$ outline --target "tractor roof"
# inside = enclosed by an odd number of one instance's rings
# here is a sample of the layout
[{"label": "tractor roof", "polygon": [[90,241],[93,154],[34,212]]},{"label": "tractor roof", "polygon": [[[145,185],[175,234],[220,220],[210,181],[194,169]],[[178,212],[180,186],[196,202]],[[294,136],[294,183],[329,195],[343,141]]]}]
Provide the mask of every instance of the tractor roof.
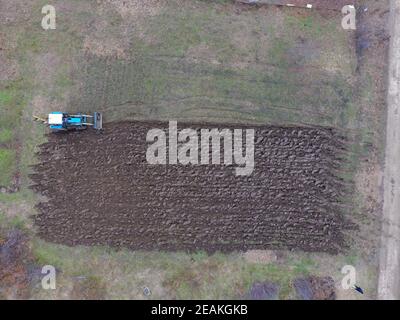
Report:
[{"label": "tractor roof", "polygon": [[51,125],[59,125],[63,123],[63,114],[61,113],[50,113],[48,116],[48,123]]}]

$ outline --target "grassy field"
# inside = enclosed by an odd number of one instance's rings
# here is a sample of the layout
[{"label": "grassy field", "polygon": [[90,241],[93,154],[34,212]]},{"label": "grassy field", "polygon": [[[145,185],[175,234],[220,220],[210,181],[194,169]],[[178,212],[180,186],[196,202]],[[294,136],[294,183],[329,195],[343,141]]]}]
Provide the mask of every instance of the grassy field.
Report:
[{"label": "grassy field", "polygon": [[[348,46],[348,34],[342,30],[337,22],[301,11],[291,15],[285,10],[274,8],[245,11],[235,15],[230,6],[213,6],[195,1],[178,9],[174,1],[158,14],[144,20],[132,22],[131,28],[140,32],[133,32],[125,49],[123,58],[93,55],[89,52],[83,56],[75,76],[82,85],[81,93],[73,98],[72,105],[78,109],[103,110],[111,121],[127,118],[141,119],[214,120],[222,122],[271,123],[302,123],[332,125],[343,128],[353,128],[358,107],[352,103],[353,85],[352,80],[355,63],[354,53]],[[116,27],[110,22],[104,30],[111,33]]]},{"label": "grassy field", "polygon": [[[271,281],[278,284],[280,288],[279,299],[286,299],[296,298],[292,283],[294,279],[312,274],[325,275],[329,272],[337,282],[341,280],[340,268],[344,265],[350,263],[356,264],[357,258],[340,255],[336,257],[312,255],[281,253],[284,255],[278,259],[254,261],[247,259],[243,253],[222,254],[218,253],[210,256],[202,252],[194,254],[179,253],[117,251],[102,247],[88,248],[82,247],[72,248],[50,245],[39,240],[34,243],[34,253],[38,258],[40,264],[54,264],[63,271],[59,276],[59,282],[64,283],[70,283],[72,279],[83,278],[89,279],[93,277],[104,284],[107,289],[106,297],[116,299],[233,299],[246,298],[250,287],[256,281]],[[35,293],[41,298],[60,297],[69,293],[70,287],[62,285],[58,290],[51,292],[39,290]],[[362,279],[361,283],[366,290],[371,290],[370,274],[374,270],[370,268],[361,270]],[[151,296],[147,297],[143,294],[143,287],[148,287],[152,292]],[[357,294],[352,296],[357,299]]]},{"label": "grassy field", "polygon": [[[278,9],[273,7],[245,10],[226,1],[169,1],[161,5],[148,1],[148,5],[141,6],[137,0],[124,7],[119,0],[113,5],[91,1],[54,1],[58,12],[57,31],[42,31],[40,9],[47,1],[38,0],[32,3],[28,15],[19,17],[6,26],[5,45],[7,55],[18,62],[20,72],[18,78],[0,83],[0,186],[10,184],[17,170],[21,177],[21,191],[13,194],[0,194],[0,225],[24,229],[32,238],[32,251],[39,265],[52,264],[59,270],[59,288],[54,292],[32,289],[32,298],[146,298],[141,291],[145,285],[152,290],[151,298],[244,298],[252,282],[268,280],[280,284],[280,298],[294,298],[291,282],[294,278],[310,274],[331,275],[339,288],[341,277],[340,268],[348,262],[357,266],[361,285],[368,289],[366,297],[374,297],[376,264],[368,258],[368,252],[355,250],[336,256],[286,252],[276,259],[253,262],[242,253],[208,255],[200,252],[196,254],[179,253],[118,251],[108,248],[65,247],[44,242],[36,237],[29,216],[35,213],[34,206],[40,199],[28,189],[30,165],[37,161],[34,155],[37,145],[45,141],[45,128],[31,121],[32,114],[42,115],[52,110],[81,111],[102,111],[106,121],[129,119],[142,120],[184,120],[238,123],[261,123],[329,125],[342,129],[351,139],[348,167],[342,174],[351,182],[361,169],[360,159],[368,152],[370,143],[377,145],[380,135],[373,115],[361,112],[376,104],[378,94],[370,77],[364,74],[361,84],[357,81],[355,52],[352,33],[340,29],[340,16],[327,18],[315,12],[285,8]],[[350,196],[351,214],[358,217],[363,208],[360,203],[368,196],[362,193],[357,197]],[[359,297],[338,289],[340,299]],[[371,65],[369,72],[377,72]]]},{"label": "grassy field", "polygon": [[14,139],[14,129],[19,123],[19,114],[10,108],[15,108],[15,92],[8,89],[0,90],[0,129],[0,186],[9,186],[12,182],[12,178],[15,171],[15,152],[12,148],[12,143]]}]

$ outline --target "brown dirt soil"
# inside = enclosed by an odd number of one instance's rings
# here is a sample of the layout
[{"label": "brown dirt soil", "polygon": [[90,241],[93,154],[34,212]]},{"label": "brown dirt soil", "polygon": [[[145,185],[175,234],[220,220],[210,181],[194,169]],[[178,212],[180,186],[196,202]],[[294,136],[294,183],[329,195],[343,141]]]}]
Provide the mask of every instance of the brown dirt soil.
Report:
[{"label": "brown dirt soil", "polygon": [[1,47],[0,48],[0,81],[14,80],[18,78],[19,72],[19,67],[16,61],[11,59],[9,59],[1,52],[3,51]]},{"label": "brown dirt soil", "polygon": [[104,300],[106,293],[106,289],[103,283],[98,279],[94,277],[88,277],[90,278],[77,279],[74,283],[73,288],[71,294],[71,299],[76,300]]},{"label": "brown dirt soil", "polygon": [[267,281],[263,282],[258,282],[254,283],[250,289],[248,295],[247,293],[247,298],[253,300],[277,300],[279,296],[279,287],[277,284]]},{"label": "brown dirt soil", "polygon": [[6,25],[17,24],[28,20],[31,14],[32,10],[32,5],[34,4],[34,0],[18,0],[10,1],[0,0],[0,25]]},{"label": "brown dirt soil", "polygon": [[32,261],[27,243],[28,239],[23,233],[18,230],[11,230],[4,239],[0,236],[0,299],[27,299],[29,295],[30,274],[28,261]]},{"label": "brown dirt soil", "polygon": [[336,295],[335,291],[334,280],[330,277],[321,277],[309,276],[311,277],[298,279],[294,280],[293,285],[295,288],[299,298],[303,300],[336,300]]},{"label": "brown dirt soil", "polygon": [[[48,202],[38,204],[39,213],[35,218],[39,234],[45,240],[70,245],[107,245],[147,250],[189,250],[222,251],[283,248],[336,253],[346,246],[344,231],[354,226],[344,219],[340,198],[346,191],[346,186],[337,176],[345,146],[344,138],[331,129],[263,126],[256,128],[255,145],[255,169],[251,176],[235,176],[234,166],[204,165],[191,166],[175,165],[149,165],[146,161],[146,135],[149,129],[160,128],[167,130],[166,123],[148,122],[124,122],[107,124],[102,135],[92,131],[49,135],[49,142],[41,146],[39,156],[41,163],[35,166],[36,173],[30,176],[35,184],[33,188],[49,198]],[[179,128],[218,128],[211,125],[180,124]]]}]

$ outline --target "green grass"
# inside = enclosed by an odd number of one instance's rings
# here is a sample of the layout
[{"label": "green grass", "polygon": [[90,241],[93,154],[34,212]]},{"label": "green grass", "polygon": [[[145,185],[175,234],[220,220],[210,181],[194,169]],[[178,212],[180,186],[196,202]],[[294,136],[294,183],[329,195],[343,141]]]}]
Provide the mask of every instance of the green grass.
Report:
[{"label": "green grass", "polygon": [[1,91],[0,92],[0,105],[5,105],[11,102],[13,98],[12,93],[8,91],[4,90],[3,90]]},{"label": "green grass", "polygon": [[[144,286],[148,286],[154,293],[151,298],[160,298],[155,288],[154,278],[157,278],[157,286],[162,285],[163,298],[184,299],[201,299],[244,298],[254,282],[261,281],[269,281],[277,283],[280,288],[280,298],[286,298],[293,296],[292,280],[296,278],[308,275],[308,266],[312,263],[307,261],[295,261],[286,265],[247,263],[241,255],[236,253],[228,254],[217,253],[210,256],[202,252],[191,254],[179,252],[175,253],[157,252],[133,252],[125,250],[117,251],[112,249],[100,247],[78,247],[72,248],[60,245],[53,245],[40,241],[35,241],[33,247],[33,253],[40,265],[50,264],[62,270],[64,276],[94,276],[103,279],[109,293],[109,298],[140,297],[140,289]],[[125,281],[116,281],[111,274],[117,275]]]},{"label": "green grass", "polygon": [[[335,126],[346,128],[353,124],[357,106],[352,100],[353,88],[349,81],[351,69],[345,62],[337,73],[325,72],[318,59],[314,61],[314,68],[297,70],[303,65],[311,64],[307,58],[298,57],[293,53],[299,37],[313,44],[313,51],[331,52],[332,43],[339,42],[338,55],[348,56],[347,42],[341,40],[348,37],[342,32],[333,32],[334,24],[312,14],[302,17],[286,15],[282,22],[272,13],[254,10],[237,15],[196,2],[199,6],[195,11],[184,6],[177,10],[173,1],[160,14],[141,22],[142,37],[133,35],[132,48],[134,59],[110,61],[95,57],[82,61],[80,70],[87,70],[76,81],[84,84],[82,95],[73,97],[72,104],[76,110],[103,110],[111,120],[129,119],[150,120],[174,119],[192,121],[215,121],[239,123],[304,123]],[[196,63],[190,59],[191,54],[201,54]],[[260,35],[268,45],[260,49]],[[108,73],[114,75],[105,80],[103,75]],[[292,32],[282,34],[284,28],[289,28]],[[246,67],[237,67],[244,62]],[[276,27],[280,22],[285,25]]]},{"label": "green grass", "polygon": [[[20,77],[16,80],[4,82],[0,89],[0,147],[9,145],[14,146],[17,142],[21,147],[20,152],[18,155],[18,164],[16,163],[15,150],[7,149],[1,161],[1,166],[0,175],[3,182],[9,181],[14,173],[17,165],[21,177],[23,197],[31,193],[25,189],[29,184],[28,174],[32,170],[28,167],[35,162],[35,146],[40,143],[44,142],[44,128],[35,122],[31,121],[33,113],[31,102],[35,92],[41,92],[42,88],[36,79],[37,72],[35,62],[37,56],[43,51],[45,51],[55,44],[47,40],[40,27],[36,27],[37,21],[28,21],[25,29],[21,26],[15,26],[10,32],[14,35],[17,47],[16,52],[16,58],[20,66]],[[58,85],[63,88],[69,85],[65,79],[66,69],[62,68],[64,74],[59,76]],[[46,95],[51,96],[49,85],[46,89]],[[34,203],[37,199],[29,199]]]},{"label": "green grass", "polygon": [[[354,252],[344,255],[335,256],[301,253],[287,253],[287,258],[277,263],[251,263],[246,261],[241,254],[237,253],[226,254],[218,253],[211,255],[201,252],[190,254],[179,252],[172,253],[162,252],[150,252],[119,250],[103,247],[71,247],[51,244],[36,239],[33,243],[33,253],[39,265],[50,264],[63,271],[61,276],[67,283],[72,278],[80,276],[100,278],[107,290],[106,298],[113,299],[147,299],[142,293],[142,288],[146,286],[152,291],[151,299],[245,299],[253,283],[266,281],[276,283],[279,287],[279,299],[291,299],[296,296],[293,286],[293,280],[313,275],[320,276],[330,275],[337,282],[342,280],[341,268],[348,263],[357,267],[358,272],[357,276],[360,283],[372,283],[374,268],[369,268],[363,259]],[[373,296],[373,291],[368,291],[368,297]],[[57,288],[59,295],[64,288]],[[42,294],[39,298],[47,298]]]},{"label": "green grass", "polygon": [[[7,82],[5,84],[4,89],[0,90],[0,185],[9,186],[12,182],[12,178],[17,168],[17,160],[15,147],[15,143],[18,139],[17,134],[23,135],[27,133],[21,129],[25,126],[21,120],[21,119],[28,100],[28,96],[30,91],[27,80],[21,78],[16,80]],[[25,135],[26,140],[30,140],[29,135]],[[20,130],[16,130],[17,127]]]},{"label": "green grass", "polygon": [[9,230],[14,229],[19,229],[27,232],[26,225],[26,219],[16,215],[16,216],[9,217],[5,215],[5,213],[0,210],[0,227],[1,231]]},{"label": "green grass", "polygon": [[11,129],[5,128],[4,129],[0,129],[0,145],[3,144],[10,142],[13,138],[13,131]]},{"label": "green grass", "polygon": [[205,299],[203,298],[218,299],[229,298],[233,299],[246,298],[251,286],[256,282],[262,282],[267,281],[276,283],[280,287],[279,298],[286,299],[293,295],[292,282],[295,278],[306,275],[300,270],[294,269],[289,265],[281,266],[273,263],[267,264],[253,264],[245,262],[242,258],[234,255],[222,256],[216,261],[214,255],[194,265],[172,269],[170,274],[167,274],[164,284],[174,290],[178,299]]},{"label": "green grass", "polygon": [[7,205],[14,203],[17,203],[23,200],[25,195],[24,195],[20,192],[16,193],[0,193],[0,202]]},{"label": "green grass", "polygon": [[0,148],[0,186],[9,186],[12,182],[13,172],[14,174],[15,168],[15,151],[10,149],[8,149]]},{"label": "green grass", "polygon": [[291,263],[293,263],[293,268],[295,273],[298,273],[304,275],[308,275],[313,271],[315,267],[315,263],[311,258],[307,257],[303,257]]},{"label": "green grass", "polygon": [[14,81],[6,83],[4,89],[0,90],[0,128],[12,130],[19,125],[20,118],[22,114],[22,111],[26,104],[25,92],[28,88],[24,84],[24,80],[19,79]]},{"label": "green grass", "polygon": [[286,55],[290,47],[290,43],[287,39],[277,38],[273,41],[273,45],[269,51],[269,56],[271,60],[271,63],[283,68],[288,67],[286,58],[285,60],[285,55]]}]

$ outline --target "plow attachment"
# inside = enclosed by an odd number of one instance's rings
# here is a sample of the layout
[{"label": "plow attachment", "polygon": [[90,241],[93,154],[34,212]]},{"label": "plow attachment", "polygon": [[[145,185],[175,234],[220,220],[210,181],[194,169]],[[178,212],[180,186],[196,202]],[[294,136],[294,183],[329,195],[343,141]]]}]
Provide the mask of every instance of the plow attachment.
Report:
[{"label": "plow attachment", "polygon": [[95,111],[93,121],[93,125],[94,129],[99,130],[101,130],[103,128],[102,119],[102,113],[96,112]]}]

